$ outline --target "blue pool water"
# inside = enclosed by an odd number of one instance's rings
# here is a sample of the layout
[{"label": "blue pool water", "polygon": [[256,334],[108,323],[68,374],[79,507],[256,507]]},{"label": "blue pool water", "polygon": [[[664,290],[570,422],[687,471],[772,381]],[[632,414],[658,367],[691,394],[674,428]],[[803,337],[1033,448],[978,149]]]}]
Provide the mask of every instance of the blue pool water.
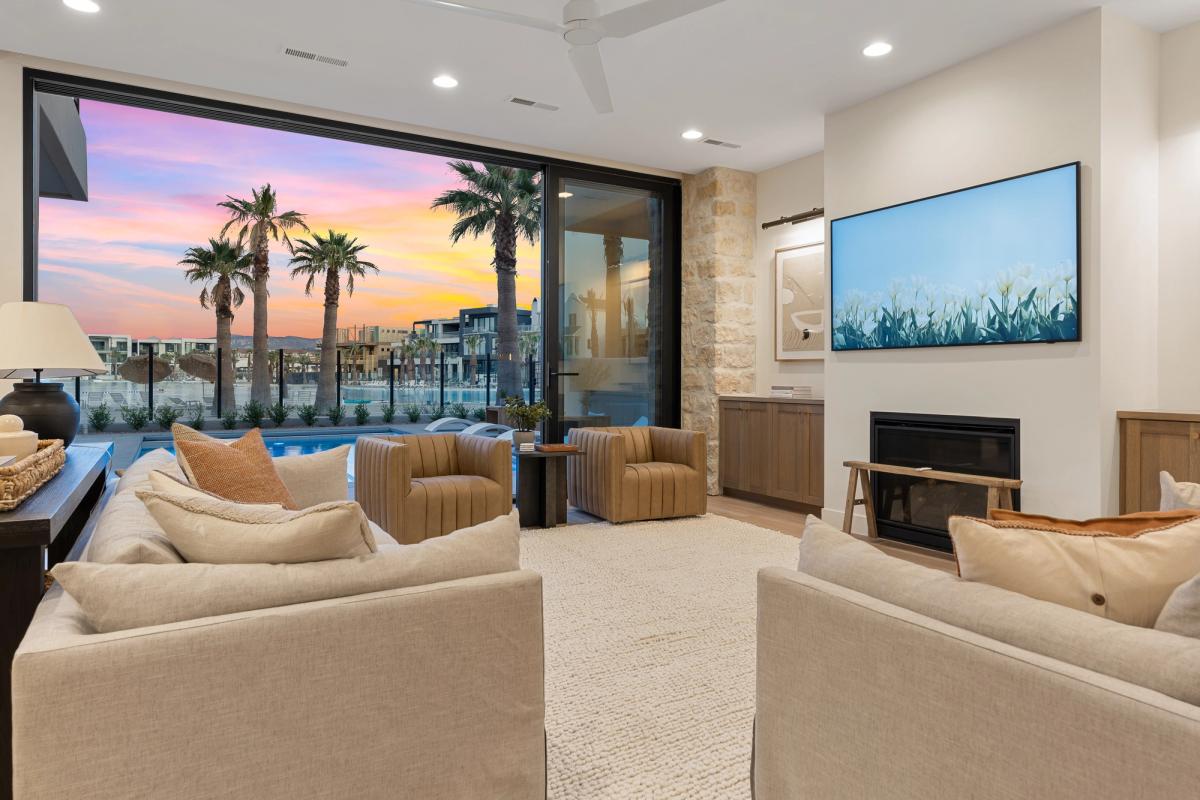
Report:
[{"label": "blue pool water", "polygon": [[[313,435],[306,436],[264,437],[264,442],[273,457],[314,454],[335,448],[347,444],[353,445],[358,437],[357,435],[348,435],[326,436]],[[158,442],[144,442],[139,452],[138,457],[157,449],[164,449],[174,453],[173,444],[169,439]],[[348,460],[353,464],[353,449]]]}]

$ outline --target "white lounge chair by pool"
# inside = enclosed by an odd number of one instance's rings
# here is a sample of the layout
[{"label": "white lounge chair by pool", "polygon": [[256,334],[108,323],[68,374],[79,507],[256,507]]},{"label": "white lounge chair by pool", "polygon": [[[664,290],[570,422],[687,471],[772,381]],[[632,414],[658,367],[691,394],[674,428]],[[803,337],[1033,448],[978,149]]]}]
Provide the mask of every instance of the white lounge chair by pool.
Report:
[{"label": "white lounge chair by pool", "polygon": [[495,423],[478,422],[459,432],[462,434],[471,435],[477,435],[492,438],[498,438],[514,429],[509,426]]},{"label": "white lounge chair by pool", "polygon": [[474,424],[470,420],[454,417],[442,417],[432,422],[423,429],[428,432],[444,433],[453,432],[463,432]]}]

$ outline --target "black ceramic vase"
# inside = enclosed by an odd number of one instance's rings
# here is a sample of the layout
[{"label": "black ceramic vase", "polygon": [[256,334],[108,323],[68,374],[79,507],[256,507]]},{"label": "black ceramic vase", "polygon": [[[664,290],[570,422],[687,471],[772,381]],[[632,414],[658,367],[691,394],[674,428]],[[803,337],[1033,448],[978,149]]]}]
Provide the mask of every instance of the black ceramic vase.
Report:
[{"label": "black ceramic vase", "polygon": [[78,404],[71,395],[63,391],[61,383],[43,383],[22,382],[14,384],[13,391],[0,399],[0,414],[12,414],[21,418],[25,429],[37,432],[39,439],[62,439],[65,445],[69,445],[75,437],[79,427],[80,411]]}]

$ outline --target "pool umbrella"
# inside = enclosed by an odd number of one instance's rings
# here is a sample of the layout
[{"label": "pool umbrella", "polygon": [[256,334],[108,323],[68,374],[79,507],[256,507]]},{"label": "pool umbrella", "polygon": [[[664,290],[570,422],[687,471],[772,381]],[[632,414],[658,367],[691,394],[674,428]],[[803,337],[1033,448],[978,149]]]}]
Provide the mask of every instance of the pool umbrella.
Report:
[{"label": "pool umbrella", "polygon": [[179,368],[187,374],[207,382],[215,382],[217,375],[217,368],[215,356],[211,354],[193,351],[182,356],[178,362]]},{"label": "pool umbrella", "polygon": [[[146,384],[148,376],[148,354],[138,354],[128,358],[122,364],[118,371],[121,377],[135,383]],[[158,356],[154,361],[153,372],[153,380],[156,382],[164,380],[171,375],[172,369],[170,362]]]}]

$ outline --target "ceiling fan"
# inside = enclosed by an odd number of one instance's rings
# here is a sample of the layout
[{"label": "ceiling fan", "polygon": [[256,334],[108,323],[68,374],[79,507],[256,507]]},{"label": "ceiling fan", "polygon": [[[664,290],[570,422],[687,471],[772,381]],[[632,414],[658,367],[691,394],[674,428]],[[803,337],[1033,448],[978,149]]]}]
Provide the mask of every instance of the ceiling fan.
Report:
[{"label": "ceiling fan", "polygon": [[595,110],[600,113],[612,113],[613,105],[598,45],[604,38],[623,38],[717,4],[724,0],[648,0],[605,14],[597,15],[596,0],[569,0],[564,7],[562,23],[510,12],[472,6],[449,0],[407,0],[411,3],[450,10],[559,34],[569,45],[568,56]]}]

